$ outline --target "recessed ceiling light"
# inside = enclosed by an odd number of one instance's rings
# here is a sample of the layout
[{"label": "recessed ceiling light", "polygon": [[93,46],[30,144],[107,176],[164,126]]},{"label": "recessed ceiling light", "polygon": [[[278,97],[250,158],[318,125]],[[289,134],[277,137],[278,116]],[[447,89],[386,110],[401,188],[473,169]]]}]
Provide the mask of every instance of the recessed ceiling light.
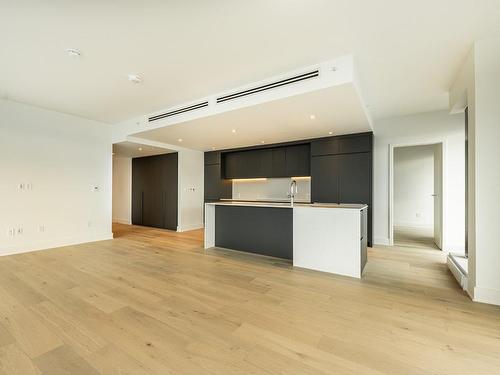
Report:
[{"label": "recessed ceiling light", "polygon": [[266,141],[261,141],[262,144],[266,143],[264,142]]},{"label": "recessed ceiling light", "polygon": [[332,135],[334,133],[331,131],[327,134]]},{"label": "recessed ceiling light", "polygon": [[236,129],[232,129],[232,133],[236,133]]},{"label": "recessed ceiling light", "polygon": [[184,139],[180,138],[179,137],[178,142],[182,142],[183,140]]},{"label": "recessed ceiling light", "polygon": [[139,147],[138,150],[141,151],[143,150],[142,147]]},{"label": "recessed ceiling light", "polygon": [[67,49],[66,50],[66,54],[67,52],[68,56],[76,58],[81,56],[81,51],[77,49],[71,48]]},{"label": "recessed ceiling light", "polygon": [[315,120],[316,118],[317,117],[313,114],[312,114],[309,116],[311,120]]},{"label": "recessed ceiling light", "polygon": [[128,76],[128,80],[131,82],[135,83],[139,83],[143,80],[142,79],[139,75],[133,74],[129,74]]},{"label": "recessed ceiling light", "polygon": [[216,150],[216,148],[214,147],[212,147],[212,150]]}]

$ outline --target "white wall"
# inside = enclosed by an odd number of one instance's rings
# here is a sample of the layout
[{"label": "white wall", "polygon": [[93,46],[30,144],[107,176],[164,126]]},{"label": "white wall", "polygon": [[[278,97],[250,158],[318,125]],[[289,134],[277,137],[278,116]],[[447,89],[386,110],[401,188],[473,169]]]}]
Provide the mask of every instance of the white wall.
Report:
[{"label": "white wall", "polygon": [[498,237],[500,201],[496,198],[500,189],[500,149],[497,144],[500,137],[500,107],[498,103],[500,95],[500,37],[477,41],[476,42],[452,88],[450,98],[450,108],[455,111],[462,110],[466,104],[469,109],[469,164],[469,213],[468,217],[469,239],[468,293],[477,301],[500,305],[500,245]]},{"label": "white wall", "polygon": [[425,145],[423,146],[399,147],[394,149],[394,225],[400,227],[433,227],[434,223],[434,199],[432,195],[434,192],[434,161],[435,145]]},{"label": "white wall", "polygon": [[444,198],[444,209],[445,225],[443,229],[443,250],[448,251],[463,251],[464,247],[465,187],[464,126],[464,114],[449,115],[447,111],[434,112],[375,121],[374,131],[374,171],[373,175],[374,183],[374,243],[379,244],[389,244],[389,155],[390,145],[428,144],[443,141],[445,154],[444,169],[444,182],[446,190]]},{"label": "white wall", "polygon": [[188,150],[182,150],[178,152],[178,193],[178,231],[184,231],[196,229],[203,227],[204,181],[204,153],[200,151]]},{"label": "white wall", "polygon": [[[8,101],[0,100],[0,255],[1,255],[111,238],[112,189],[111,133],[108,125],[72,116]],[[17,231],[14,236],[9,235],[11,230]],[[25,188],[20,189],[21,183]]]},{"label": "white wall", "polygon": [[[232,195],[233,199],[264,200],[289,200],[288,195],[291,183],[291,178],[271,178],[263,180],[233,180],[232,185]],[[294,197],[296,201],[303,201],[310,202],[311,182],[309,178],[296,178],[298,194]]]},{"label": "white wall", "polygon": [[128,157],[121,157],[113,156],[113,193],[112,202],[113,222],[116,222],[126,224],[131,224],[131,218],[132,172],[132,159]]}]

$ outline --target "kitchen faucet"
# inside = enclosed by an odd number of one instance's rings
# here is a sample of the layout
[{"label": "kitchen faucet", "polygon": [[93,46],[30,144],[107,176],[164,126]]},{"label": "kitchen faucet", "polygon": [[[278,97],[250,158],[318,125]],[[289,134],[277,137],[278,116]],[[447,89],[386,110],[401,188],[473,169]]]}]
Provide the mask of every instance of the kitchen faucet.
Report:
[{"label": "kitchen faucet", "polygon": [[298,189],[296,180],[294,178],[291,182],[290,188],[290,192],[288,195],[291,201],[291,206],[293,206],[294,202],[295,195],[298,193]]}]

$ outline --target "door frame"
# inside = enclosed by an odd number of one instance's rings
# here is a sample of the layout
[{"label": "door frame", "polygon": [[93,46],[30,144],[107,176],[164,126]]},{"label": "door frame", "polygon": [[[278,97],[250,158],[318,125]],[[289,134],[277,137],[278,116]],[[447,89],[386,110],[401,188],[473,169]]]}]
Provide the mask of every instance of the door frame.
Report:
[{"label": "door frame", "polygon": [[413,142],[393,144],[389,144],[389,245],[394,247],[394,149],[400,147],[423,146],[427,146],[441,144],[442,155],[442,184],[441,215],[441,233],[442,251],[447,253],[447,238],[445,229],[446,219],[446,214],[445,207],[447,207],[446,201],[447,194],[446,196],[447,187],[446,181],[447,169],[446,165],[447,143],[446,139],[440,138],[419,142]]}]

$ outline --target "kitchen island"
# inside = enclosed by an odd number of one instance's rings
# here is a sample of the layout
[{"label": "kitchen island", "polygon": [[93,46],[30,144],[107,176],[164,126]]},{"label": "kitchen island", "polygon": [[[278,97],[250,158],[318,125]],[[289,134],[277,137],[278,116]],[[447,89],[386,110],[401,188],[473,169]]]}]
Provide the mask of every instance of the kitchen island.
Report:
[{"label": "kitchen island", "polygon": [[220,201],[205,204],[205,249],[216,247],[248,252],[292,260],[293,266],[360,278],[366,263],[367,253],[367,204],[347,204],[295,203],[292,207],[290,203]]}]

